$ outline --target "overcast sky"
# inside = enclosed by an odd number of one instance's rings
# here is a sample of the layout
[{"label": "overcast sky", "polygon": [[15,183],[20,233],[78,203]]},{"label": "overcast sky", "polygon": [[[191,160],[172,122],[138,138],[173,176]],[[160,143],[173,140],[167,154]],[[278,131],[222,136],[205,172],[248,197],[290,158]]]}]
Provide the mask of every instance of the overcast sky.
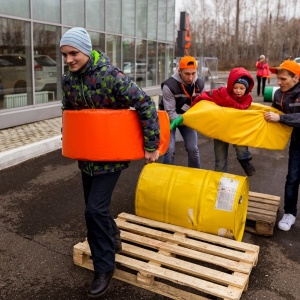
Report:
[{"label": "overcast sky", "polygon": [[[175,7],[176,7],[175,11],[175,15],[176,23],[178,19],[179,21],[180,14],[180,10],[181,12],[183,7],[182,6],[183,0],[175,0]],[[188,0],[184,0],[186,1]]]},{"label": "overcast sky", "polygon": [[[282,13],[286,16],[292,18],[290,17],[296,16],[294,17],[299,17],[300,7],[300,0],[287,0],[285,1],[286,5],[283,5]],[[212,6],[211,0],[175,0],[175,8],[176,6],[175,13],[175,17],[176,25],[179,21],[180,16],[180,12],[185,10],[185,7],[189,7],[189,3],[195,3],[195,1],[207,1],[208,5],[211,4]],[[278,2],[273,0],[269,0],[270,9],[272,6],[276,8],[277,3]],[[266,0],[250,0],[255,2],[256,3],[260,3],[266,4]],[[240,6],[242,5],[243,1],[249,1],[249,0],[244,0],[240,0]],[[233,1],[236,3],[236,0]],[[233,8],[236,9],[236,7]]]}]

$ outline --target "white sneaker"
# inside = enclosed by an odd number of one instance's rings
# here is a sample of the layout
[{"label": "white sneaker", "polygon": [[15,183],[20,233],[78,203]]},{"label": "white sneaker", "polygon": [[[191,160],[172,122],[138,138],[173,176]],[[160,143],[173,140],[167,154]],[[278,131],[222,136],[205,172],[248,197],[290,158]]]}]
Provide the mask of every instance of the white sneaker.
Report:
[{"label": "white sneaker", "polygon": [[290,214],[284,214],[282,219],[281,220],[278,224],[278,228],[285,231],[289,231],[290,230],[292,225],[295,223],[296,217],[294,215]]}]

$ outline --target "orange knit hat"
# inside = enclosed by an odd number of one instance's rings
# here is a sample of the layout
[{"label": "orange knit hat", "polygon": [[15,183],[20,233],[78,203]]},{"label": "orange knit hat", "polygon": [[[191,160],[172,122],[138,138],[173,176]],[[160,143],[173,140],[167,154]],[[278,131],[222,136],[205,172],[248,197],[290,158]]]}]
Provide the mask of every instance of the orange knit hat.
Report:
[{"label": "orange knit hat", "polygon": [[300,77],[300,65],[294,61],[289,60],[285,60],[279,67],[271,67],[269,68],[271,72],[276,74],[277,72],[277,70],[287,70],[291,72],[296,75],[299,75]]},{"label": "orange knit hat", "polygon": [[196,59],[194,57],[190,56],[185,56],[181,58],[179,62],[179,68],[182,69],[197,69],[198,65]]}]

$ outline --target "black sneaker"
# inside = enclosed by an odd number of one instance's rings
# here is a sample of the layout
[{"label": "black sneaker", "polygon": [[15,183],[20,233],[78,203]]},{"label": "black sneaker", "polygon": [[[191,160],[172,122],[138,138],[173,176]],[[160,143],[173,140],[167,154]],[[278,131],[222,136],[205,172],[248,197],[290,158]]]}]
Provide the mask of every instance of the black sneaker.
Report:
[{"label": "black sneaker", "polygon": [[249,158],[251,159],[238,160],[244,170],[248,177],[249,176],[253,176],[256,172],[255,168],[254,167],[250,162],[250,160],[253,158]]}]

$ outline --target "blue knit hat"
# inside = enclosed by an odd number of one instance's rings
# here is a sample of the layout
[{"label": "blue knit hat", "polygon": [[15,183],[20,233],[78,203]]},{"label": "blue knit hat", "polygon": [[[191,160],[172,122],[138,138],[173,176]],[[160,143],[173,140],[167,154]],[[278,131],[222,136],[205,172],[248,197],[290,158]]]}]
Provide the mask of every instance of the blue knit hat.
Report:
[{"label": "blue knit hat", "polygon": [[62,37],[60,41],[60,47],[65,46],[69,46],[73,47],[77,49],[89,57],[91,57],[92,47],[92,45],[90,37],[88,33],[84,28],[79,27],[75,27],[70,29],[62,36]]},{"label": "blue knit hat", "polygon": [[246,88],[246,90],[248,90],[250,86],[250,83],[248,78],[246,77],[240,77],[242,78],[238,78],[234,83],[238,83],[243,84]]}]

